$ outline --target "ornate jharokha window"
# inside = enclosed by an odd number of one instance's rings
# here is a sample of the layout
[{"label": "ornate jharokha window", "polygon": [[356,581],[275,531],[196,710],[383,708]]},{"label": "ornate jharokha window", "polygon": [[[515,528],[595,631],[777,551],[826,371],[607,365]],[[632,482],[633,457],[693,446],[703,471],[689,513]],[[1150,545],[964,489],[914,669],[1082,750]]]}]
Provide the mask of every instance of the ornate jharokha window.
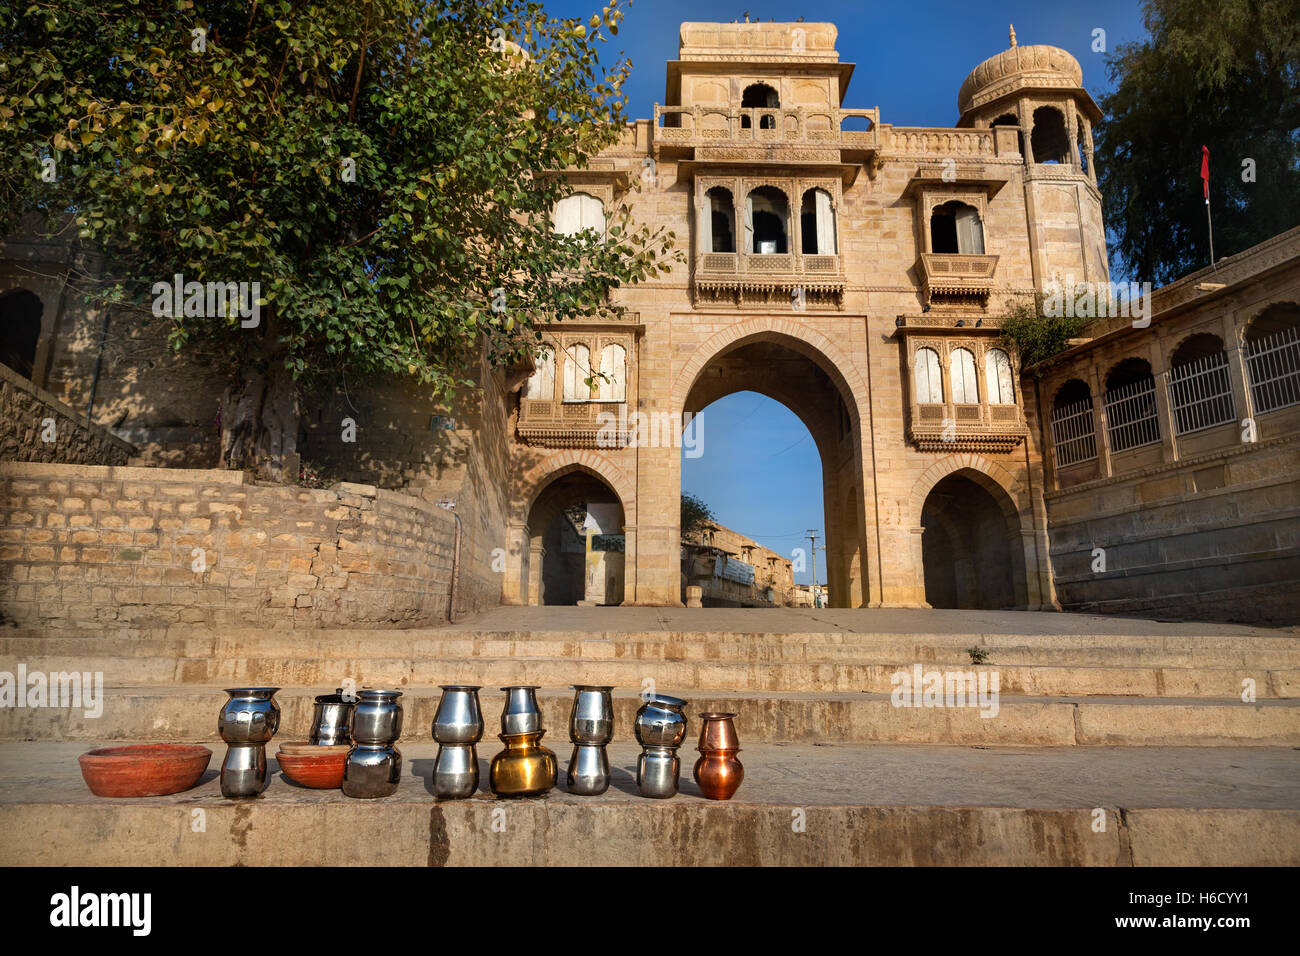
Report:
[{"label": "ornate jharokha window", "polygon": [[635,388],[634,341],[641,327],[593,326],[556,329],[548,335],[545,350],[535,360],[535,367],[521,391],[518,436],[527,443],[563,447],[596,447],[597,433],[602,423],[598,416],[602,411],[625,417],[625,409]]},{"label": "ornate jharokha window", "polygon": [[1010,353],[996,344],[1001,336],[995,323],[974,327],[974,320],[928,316],[898,318],[896,335],[901,336],[911,373],[906,379],[910,390],[908,436],[922,450],[943,451],[972,450],[987,451],[1008,451],[1025,439],[1026,425],[1016,394],[1015,373]]},{"label": "ornate jharokha window", "polygon": [[845,279],[839,251],[837,212],[842,184],[838,178],[772,179],[742,176],[696,178],[695,285],[697,299],[711,304],[760,305],[801,310],[809,308],[842,308]]},{"label": "ornate jharokha window", "polygon": [[606,226],[604,208],[601,200],[589,194],[579,192],[565,198],[556,203],[552,211],[552,220],[555,231],[562,235],[575,235],[585,230],[591,230],[600,236],[604,236]]}]

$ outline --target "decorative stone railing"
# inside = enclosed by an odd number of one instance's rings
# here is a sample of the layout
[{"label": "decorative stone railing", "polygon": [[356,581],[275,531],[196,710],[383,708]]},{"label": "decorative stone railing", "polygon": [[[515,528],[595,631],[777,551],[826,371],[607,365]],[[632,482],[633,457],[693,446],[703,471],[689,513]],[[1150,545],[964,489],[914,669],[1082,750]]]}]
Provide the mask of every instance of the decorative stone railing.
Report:
[{"label": "decorative stone railing", "polygon": [[956,157],[971,156],[992,157],[997,153],[994,129],[968,129],[901,127],[886,126],[881,131],[881,150],[894,153],[913,153],[934,156]]},{"label": "decorative stone railing", "polygon": [[925,303],[929,305],[938,300],[946,299],[959,302],[978,300],[985,305],[992,288],[998,257],[994,255],[922,253],[917,268],[921,283]]},{"label": "decorative stone railing", "polygon": [[704,253],[696,257],[694,278],[697,300],[713,303],[784,305],[797,310],[805,307],[842,308],[845,280],[841,257],[837,255],[793,254]]},{"label": "decorative stone railing", "polygon": [[[878,129],[879,114],[877,109],[839,109],[823,107],[765,108],[741,108],[726,106],[662,106],[655,104],[654,135],[658,146],[705,147],[731,145],[784,146],[821,146],[874,151],[879,145]],[[844,121],[851,118],[865,119],[870,127],[864,130],[842,129]]]}]

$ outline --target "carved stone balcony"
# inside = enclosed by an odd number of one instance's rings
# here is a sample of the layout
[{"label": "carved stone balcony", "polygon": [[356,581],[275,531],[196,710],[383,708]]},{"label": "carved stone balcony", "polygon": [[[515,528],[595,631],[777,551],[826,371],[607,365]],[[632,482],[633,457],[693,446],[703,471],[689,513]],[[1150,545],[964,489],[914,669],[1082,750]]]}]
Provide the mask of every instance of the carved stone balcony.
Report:
[{"label": "carved stone balcony", "polygon": [[798,311],[807,308],[844,308],[845,277],[840,255],[705,253],[696,257],[694,281],[697,304],[714,304],[786,306]]},{"label": "carved stone balcony", "polygon": [[[863,163],[875,154],[879,145],[879,114],[877,109],[848,110],[825,107],[767,108],[742,108],[727,106],[656,106],[653,133],[656,159],[672,159],[687,165],[724,164],[751,164],[837,167],[846,185],[852,182]],[[843,130],[844,120],[852,118],[865,120],[870,128],[861,130]]]},{"label": "carved stone balcony", "polygon": [[1015,404],[922,404],[912,403],[907,437],[922,451],[966,451],[999,453],[1011,451],[1025,439],[1027,428],[1020,407]]},{"label": "carved stone balcony", "polygon": [[993,255],[922,253],[917,265],[925,305],[986,306],[993,286],[998,257]]}]

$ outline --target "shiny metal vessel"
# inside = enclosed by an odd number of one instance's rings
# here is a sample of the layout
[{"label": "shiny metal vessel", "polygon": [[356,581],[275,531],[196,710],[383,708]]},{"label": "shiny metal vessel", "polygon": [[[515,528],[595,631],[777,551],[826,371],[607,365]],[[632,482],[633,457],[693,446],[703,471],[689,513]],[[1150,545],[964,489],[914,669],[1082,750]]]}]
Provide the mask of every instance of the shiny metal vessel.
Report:
[{"label": "shiny metal vessel", "polygon": [[566,777],[566,785],[569,792],[581,795],[598,795],[603,793],[610,787],[610,767],[607,752],[603,745],[576,744],[572,752]]},{"label": "shiny metal vessel", "polygon": [[436,710],[432,730],[433,737],[440,744],[432,776],[432,788],[439,799],[458,799],[470,796],[478,789],[479,777],[478,757],[475,745],[482,737],[485,729],[478,693],[480,686],[464,685],[442,685],[443,693]]},{"label": "shiny metal vessel", "polygon": [[637,781],[640,792],[643,796],[662,799],[674,796],[678,790],[680,763],[676,751],[685,739],[687,728],[687,719],[683,711],[688,701],[665,695],[653,695],[638,709],[634,722],[634,735],[644,749],[637,762]]},{"label": "shiny metal vessel", "polygon": [[309,743],[326,746],[349,744],[351,739],[351,723],[355,700],[350,697],[345,698],[341,687],[334,694],[320,695],[315,698],[313,720],[308,739]]},{"label": "shiny metal vessel", "polygon": [[499,736],[506,748],[493,757],[490,767],[489,782],[494,794],[505,797],[517,797],[538,795],[552,789],[556,783],[558,772],[557,755],[540,743],[544,730],[519,734],[503,734]]},{"label": "shiny metal vessel", "polygon": [[614,722],[611,685],[574,685],[575,695],[569,723],[570,738],[574,745],[566,777],[566,785],[569,792],[582,795],[598,795],[604,793],[610,785],[610,772],[606,746],[613,738]]},{"label": "shiny metal vessel", "polygon": [[649,746],[638,757],[636,778],[639,790],[642,796],[661,799],[670,798],[677,794],[680,770],[680,761],[676,753],[676,748]]},{"label": "shiny metal vessel", "polygon": [[274,697],[279,687],[225,689],[229,697],[219,714],[218,731],[228,746],[220,774],[220,786],[223,796],[234,799],[256,796],[266,787],[268,780],[265,746],[278,730],[281,712]]},{"label": "shiny metal vessel", "polygon": [[403,693],[393,690],[360,690],[353,715],[352,738],[353,746],[348,755],[341,789],[348,797],[373,798],[388,796],[395,792],[400,781],[402,761],[401,754],[393,745],[399,737],[402,727],[403,709],[398,699]]},{"label": "shiny metal vessel", "polygon": [[501,688],[507,695],[501,718],[501,735],[513,735],[535,733],[543,730],[542,716],[536,697],[537,685],[514,685]]}]

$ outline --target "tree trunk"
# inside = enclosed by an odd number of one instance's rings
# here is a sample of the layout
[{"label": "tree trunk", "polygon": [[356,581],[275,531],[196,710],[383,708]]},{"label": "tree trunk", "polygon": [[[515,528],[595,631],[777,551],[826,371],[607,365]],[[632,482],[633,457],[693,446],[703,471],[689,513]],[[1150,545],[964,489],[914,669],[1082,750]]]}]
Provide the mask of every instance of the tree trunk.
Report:
[{"label": "tree trunk", "polygon": [[[221,409],[221,467],[252,471],[257,477],[278,482],[294,482],[299,478],[300,458],[297,449],[299,422],[298,389],[280,355],[266,355],[266,361],[242,373],[241,380],[229,386],[223,395]],[[265,340],[274,341],[274,336],[268,332]]]}]

